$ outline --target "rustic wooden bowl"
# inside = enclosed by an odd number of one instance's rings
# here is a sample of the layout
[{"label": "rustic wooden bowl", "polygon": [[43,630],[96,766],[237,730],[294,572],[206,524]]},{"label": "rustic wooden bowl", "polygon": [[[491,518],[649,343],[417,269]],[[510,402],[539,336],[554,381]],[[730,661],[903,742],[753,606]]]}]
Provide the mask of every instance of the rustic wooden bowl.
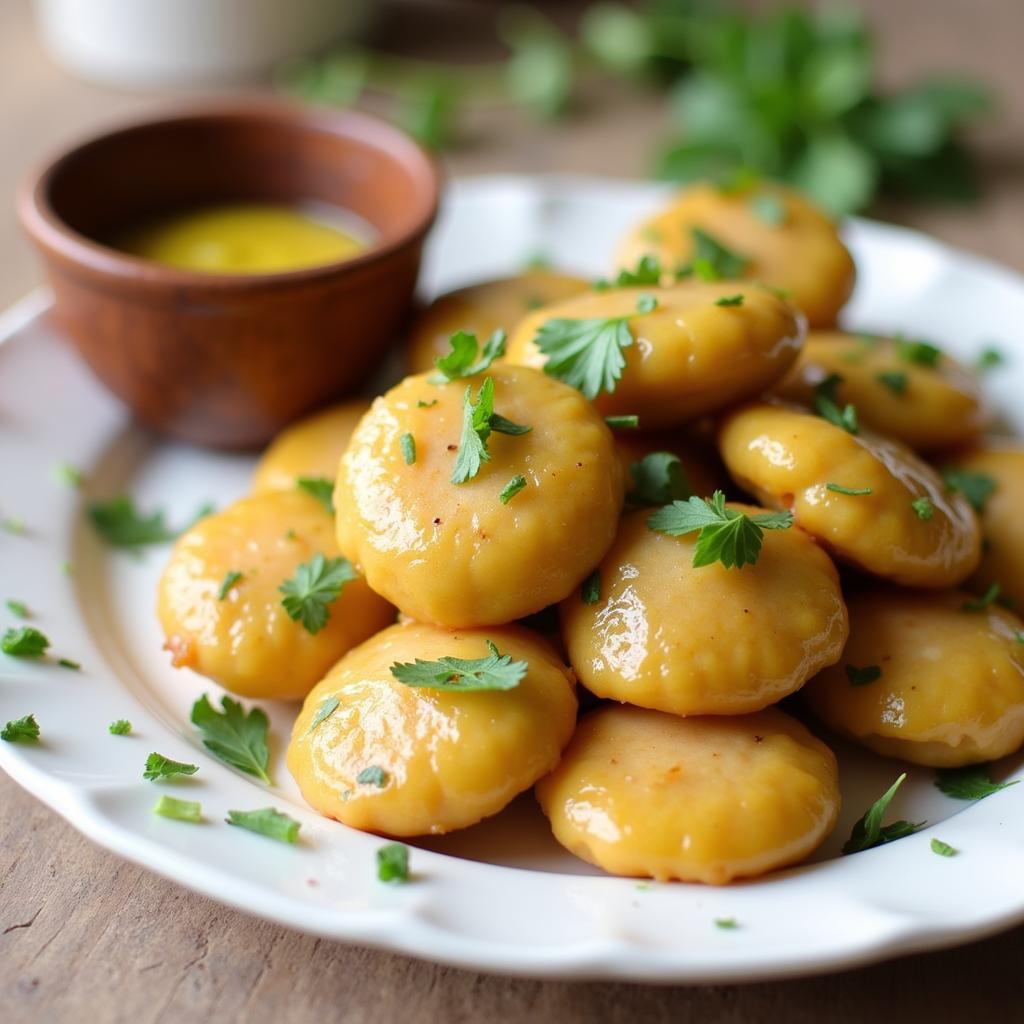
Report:
[{"label": "rustic wooden bowl", "polygon": [[[425,236],[435,217],[440,183],[434,162],[409,137],[382,121],[351,111],[330,111],[265,101],[200,108],[103,134],[64,152],[28,181],[18,200],[21,223],[42,253],[55,296],[54,317],[98,377],[148,425],[178,438],[218,447],[243,448],[263,444],[294,418],[359,387],[400,331],[412,301]],[[366,252],[347,260],[291,272],[227,275],[177,269],[127,255],[102,243],[130,225],[171,210],[224,201],[327,202],[354,212],[374,228],[378,237]]]}]

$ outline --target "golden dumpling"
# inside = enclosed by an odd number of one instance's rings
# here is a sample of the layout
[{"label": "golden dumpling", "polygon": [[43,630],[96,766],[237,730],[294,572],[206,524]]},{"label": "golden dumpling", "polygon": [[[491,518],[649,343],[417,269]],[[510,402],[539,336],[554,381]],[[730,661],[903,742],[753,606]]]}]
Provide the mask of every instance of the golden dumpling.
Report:
[{"label": "golden dumpling", "polygon": [[1017,751],[1024,741],[1024,623],[1016,615],[962,591],[916,592],[874,587],[850,597],[850,639],[841,662],[825,671],[802,691],[810,707],[826,725],[881,754],[928,766],[951,767],[991,760]]},{"label": "golden dumpling", "polygon": [[[340,548],[364,570],[370,586],[415,619],[456,627],[504,623],[536,612],[568,595],[597,563],[615,536],[623,494],[622,470],[610,429],[578,391],[529,368],[494,366],[487,375],[436,385],[429,374],[409,377],[376,401],[358,428],[342,460],[335,495]],[[467,402],[478,403],[483,388],[493,388],[493,412],[530,430],[516,435],[492,431],[477,474],[456,484]]]},{"label": "golden dumpling", "polygon": [[[339,661],[309,695],[295,723],[287,756],[288,766],[306,800],[318,812],[356,828],[396,836],[439,834],[468,826],[494,814],[554,767],[575,726],[576,700],[570,674],[547,644],[521,627],[508,626],[480,631],[454,631],[410,622],[386,629]],[[427,688],[400,683],[391,672],[392,665],[449,658],[472,660],[489,657],[488,641],[504,656],[527,663],[525,675],[513,689],[465,691]]]},{"label": "golden dumpling", "polygon": [[668,207],[634,227],[616,254],[619,267],[634,267],[644,255],[656,257],[667,272],[689,265],[699,253],[694,231],[702,232],[743,260],[735,277],[761,282],[784,291],[813,327],[830,327],[851,293],[855,277],[854,265],[830,218],[798,193],[779,185],[766,183],[727,190],[700,183],[685,190]]},{"label": "golden dumpling", "polygon": [[158,585],[158,614],[175,666],[191,668],[241,696],[276,699],[301,699],[341,655],[392,621],[395,611],[360,578],[345,573],[339,596],[328,604],[327,624],[314,633],[286,613],[280,588],[304,564],[308,565],[319,555],[327,561],[339,557],[333,520],[315,498],[296,490],[271,492],[243,499],[198,521],[178,539]]},{"label": "golden dumpling", "polygon": [[537,794],[557,840],[571,852],[613,874],[720,884],[798,863],[820,845],[834,827],[840,804],[837,767],[833,753],[794,719],[774,709],[731,718],[685,718],[628,706],[609,706],[590,713],[581,722],[557,769],[537,785]]},{"label": "golden dumpling", "polygon": [[908,586],[946,587],[958,584],[975,569],[980,555],[980,531],[972,509],[961,494],[948,492],[937,472],[903,446],[862,430],[855,434],[816,415],[778,405],[759,403],[740,408],[725,418],[720,430],[720,451],[735,481],[769,507],[792,509],[797,523],[839,557],[871,573]]},{"label": "golden dumpling", "polygon": [[617,288],[584,294],[528,315],[510,336],[507,362],[545,368],[552,358],[538,347],[538,335],[561,322],[623,322],[631,342],[621,350],[626,363],[612,393],[596,393],[595,404],[604,415],[638,415],[641,431],[677,425],[761,392],[781,377],[795,360],[803,339],[803,324],[789,305],[758,285],[740,282],[708,283],[690,281],[667,288]]}]

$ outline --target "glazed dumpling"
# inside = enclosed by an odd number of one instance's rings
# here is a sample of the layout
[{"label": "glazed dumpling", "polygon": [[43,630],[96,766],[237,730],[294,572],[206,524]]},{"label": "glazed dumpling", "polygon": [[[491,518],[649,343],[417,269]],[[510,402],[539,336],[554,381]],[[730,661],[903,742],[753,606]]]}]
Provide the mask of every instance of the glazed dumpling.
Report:
[{"label": "glazed dumpling", "polygon": [[[335,495],[340,548],[363,569],[371,587],[413,618],[449,626],[465,627],[510,622],[557,602],[575,588],[600,559],[615,536],[623,494],[622,469],[609,427],[579,392],[530,368],[494,365],[488,373],[437,385],[429,373],[408,378],[377,400],[359,426],[341,463]],[[466,468],[465,451],[474,444],[466,423],[487,390],[492,395],[493,412],[529,432],[491,432],[475,476],[453,483]]]},{"label": "glazed dumpling", "polygon": [[825,671],[803,690],[808,705],[826,725],[881,754],[928,766],[952,767],[999,758],[1020,749],[1024,736],[1024,623],[1014,614],[962,591],[914,592],[878,587],[854,594],[849,600],[851,635],[841,662]]},{"label": "glazed dumpling", "polygon": [[294,489],[298,478],[325,478],[333,483],[336,477],[339,461],[357,424],[369,407],[369,401],[364,399],[352,399],[304,418],[281,432],[262,454],[255,469],[252,484],[252,491],[257,494],[269,491]]},{"label": "glazed dumpling", "polygon": [[980,565],[970,581],[972,587],[982,592],[994,584],[999,584],[1002,593],[1012,600],[1018,609],[1024,609],[1024,520],[1020,511],[1024,506],[1024,450],[1019,441],[993,439],[975,450],[952,459],[946,469],[946,482],[956,484],[959,476],[960,487],[968,489],[980,516],[982,533],[984,540]]},{"label": "glazed dumpling", "polygon": [[[577,706],[570,674],[547,644],[520,626],[458,632],[410,622],[387,629],[341,659],[309,695],[294,726],[286,761],[306,800],[318,812],[356,828],[396,836],[439,834],[468,826],[500,811],[507,803],[555,766],[574,729]],[[464,691],[411,686],[397,680],[391,671],[393,665],[450,658],[474,660],[491,657],[490,642],[503,658],[526,663],[526,672],[513,689]]]},{"label": "glazed dumpling", "polygon": [[737,483],[770,508],[791,508],[798,524],[839,557],[871,573],[908,586],[946,587],[958,584],[975,569],[980,555],[980,533],[976,517],[962,495],[948,491],[937,473],[905,447],[862,430],[856,433],[807,412],[769,403],[756,403],[736,410],[725,418],[720,430],[720,448],[724,462]]},{"label": "glazed dumpling", "polygon": [[472,333],[482,340],[500,328],[509,333],[531,311],[587,290],[589,286],[585,279],[538,267],[510,277],[488,280],[446,293],[437,298],[418,315],[413,325],[407,351],[407,363],[410,374],[433,370],[436,359],[448,353],[450,336],[459,331]]},{"label": "glazed dumpling", "polygon": [[685,718],[628,706],[605,706],[585,716],[556,770],[537,785],[537,794],[557,840],[571,852],[613,874],[723,884],[739,878],[756,876],[801,861],[819,845],[834,827],[840,804],[836,761],[831,751],[794,719],[774,709],[732,718]]},{"label": "glazed dumpling", "polygon": [[[650,509],[627,515],[614,544],[599,566],[597,594],[572,593],[561,605],[564,644],[579,681],[599,696],[681,715],[742,714],[762,709],[799,689],[808,678],[840,657],[847,634],[847,619],[837,571],[824,551],[799,528],[765,531],[757,563],[727,570],[720,562],[693,567],[696,533],[675,538],[649,528]],[[746,506],[729,505],[738,511],[758,512]]]},{"label": "glazed dumpling", "polygon": [[696,230],[727,249],[741,261],[728,276],[758,281],[785,291],[795,307],[803,313],[812,327],[830,327],[853,289],[855,266],[832,221],[797,192],[775,184],[764,183],[726,190],[702,183],[689,188],[662,211],[637,225],[621,245],[617,255],[618,267],[633,268],[644,255],[656,257],[668,272],[689,265],[705,251]]},{"label": "glazed dumpling", "polygon": [[565,322],[624,322],[631,343],[622,349],[625,365],[612,393],[596,393],[595,404],[604,415],[638,415],[642,430],[678,425],[758,393],[778,380],[795,360],[803,338],[803,324],[789,305],[758,285],[739,282],[707,283],[690,281],[664,289],[626,287],[588,293],[528,315],[510,337],[507,362],[551,370],[553,356],[541,350],[544,335],[554,331],[564,334]]},{"label": "glazed dumpling", "polygon": [[327,623],[314,633],[288,615],[279,588],[319,555],[328,563],[339,556],[333,520],[315,498],[293,489],[248,497],[198,521],[178,539],[158,586],[158,614],[175,666],[190,668],[242,696],[275,699],[301,699],[341,655],[394,620],[394,609],[347,566],[338,567],[344,580],[337,598],[329,602]]},{"label": "glazed dumpling", "polygon": [[833,391],[839,404],[853,403],[861,422],[880,434],[902,442],[917,451],[933,451],[971,440],[984,423],[978,379],[973,372],[926,343],[831,331],[809,333],[803,351],[787,376],[773,391],[781,398],[809,405],[813,402],[816,387],[832,375],[842,378]]}]

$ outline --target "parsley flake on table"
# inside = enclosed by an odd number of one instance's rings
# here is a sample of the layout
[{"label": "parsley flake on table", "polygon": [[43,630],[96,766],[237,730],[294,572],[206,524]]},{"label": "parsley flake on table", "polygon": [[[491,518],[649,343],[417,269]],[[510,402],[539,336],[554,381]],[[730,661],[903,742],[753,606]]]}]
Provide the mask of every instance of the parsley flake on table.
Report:
[{"label": "parsley flake on table", "polygon": [[5,603],[9,611],[18,618],[25,619],[29,617],[30,613],[27,605],[20,601],[9,599]]},{"label": "parsley flake on table", "polygon": [[935,785],[943,794],[956,799],[974,801],[982,799],[1011,786],[1016,785],[1018,780],[996,783],[991,780],[990,767],[986,764],[976,764],[963,767],[938,769]]},{"label": "parsley flake on table", "polygon": [[492,377],[486,377],[480,387],[475,403],[472,399],[472,389],[468,385],[464,396],[462,430],[451,481],[457,485],[475,477],[484,462],[491,461],[487,443],[492,431],[515,436],[527,433],[533,428],[525,425],[517,424],[494,412],[494,385]]},{"label": "parsley flake on table", "polygon": [[383,882],[395,884],[407,882],[410,878],[409,863],[409,848],[402,843],[390,843],[378,849],[376,854],[378,879]]},{"label": "parsley flake on table", "polygon": [[980,612],[988,609],[991,605],[997,601],[1001,593],[1001,588],[999,582],[993,582],[981,596],[977,598],[967,600],[962,605],[962,610],[973,612]]},{"label": "parsley flake on table", "polygon": [[899,371],[884,371],[876,374],[875,377],[876,381],[884,386],[893,393],[901,396],[905,394],[907,389],[908,378],[906,373]]},{"label": "parsley flake on table", "polygon": [[692,262],[677,270],[677,277],[685,277],[694,274],[705,281],[713,281],[738,278],[745,272],[751,262],[747,257],[733,251],[709,233],[698,227],[692,227],[691,232],[694,247]]},{"label": "parsley flake on table", "polygon": [[312,719],[308,732],[312,732],[315,729],[334,713],[340,705],[340,699],[336,696],[332,696],[322,701]]},{"label": "parsley flake on table", "polygon": [[79,671],[81,670],[81,664],[71,659],[64,657],[60,657],[57,662],[58,666],[66,668],[70,670]]},{"label": "parsley flake on table", "polygon": [[534,340],[538,348],[547,358],[543,368],[545,373],[576,388],[592,401],[601,392],[613,393],[625,366],[623,351],[635,343],[626,316],[577,319],[556,318],[543,322]]},{"label": "parsley flake on table", "polygon": [[73,488],[77,488],[81,487],[84,481],[84,477],[81,471],[69,462],[62,462],[55,466],[53,472],[53,478],[58,483]]},{"label": "parsley flake on table", "polygon": [[937,838],[933,837],[930,842],[930,848],[932,852],[940,856],[947,857],[952,857],[956,855],[958,851],[949,844]]},{"label": "parsley flake on table", "polygon": [[942,468],[942,477],[947,489],[954,493],[961,493],[971,506],[979,513],[983,512],[987,501],[995,491],[997,486],[996,480],[988,474],[975,472],[951,466]]},{"label": "parsley flake on table", "polygon": [[232,590],[243,578],[243,573],[236,570],[227,571],[218,591],[218,600],[224,601]]},{"label": "parsley flake on table", "polygon": [[853,827],[850,838],[842,848],[842,854],[850,854],[867,850],[910,835],[924,827],[925,822],[913,823],[903,820],[882,826],[882,820],[897,791],[907,777],[904,772],[896,780]]},{"label": "parsley flake on table", "polygon": [[296,478],[296,488],[307,493],[318,501],[323,507],[327,513],[333,516],[335,511],[333,504],[333,482],[325,477],[303,477]]},{"label": "parsley flake on table", "polygon": [[362,785],[372,785],[378,788],[385,788],[389,779],[388,773],[382,768],[376,765],[371,765],[361,770],[356,777],[356,783]]},{"label": "parsley flake on table", "polygon": [[601,593],[601,583],[600,570],[596,569],[586,578],[581,586],[580,595],[582,601],[586,604],[595,604],[600,601]]},{"label": "parsley flake on table", "polygon": [[924,340],[910,340],[898,335],[894,338],[897,355],[905,361],[926,367],[933,368],[937,366],[942,356],[942,350]]},{"label": "parsley flake on table", "polygon": [[439,384],[474,376],[489,369],[493,362],[505,354],[506,344],[506,332],[500,329],[493,332],[481,348],[475,334],[463,331],[455,332],[449,339],[450,350],[446,355],[435,359],[435,365],[439,373],[430,378],[431,383]]},{"label": "parsley flake on table", "polygon": [[728,918],[718,918],[714,919],[715,927],[721,930],[736,930],[739,926],[737,920],[734,918],[730,917]]},{"label": "parsley flake on table", "polygon": [[512,477],[499,494],[499,499],[502,505],[506,505],[521,491],[528,485],[525,476],[520,474]]},{"label": "parsley flake on table", "polygon": [[693,567],[706,566],[720,561],[724,567],[741,569],[745,564],[755,564],[762,548],[764,531],[787,529],[793,525],[793,514],[788,512],[746,514],[726,507],[724,493],[716,489],[710,502],[692,495],[687,501],[676,501],[652,513],[646,522],[652,530],[676,537],[699,531],[692,562]]},{"label": "parsley flake on table", "polygon": [[978,372],[983,373],[999,368],[1006,364],[1008,360],[1006,356],[1000,349],[993,347],[986,347],[978,356],[975,362],[975,367]]},{"label": "parsley flake on table", "polygon": [[286,612],[293,621],[298,621],[312,636],[324,628],[330,616],[330,604],[337,600],[346,584],[356,579],[358,575],[349,560],[341,556],[327,560],[319,551],[308,562],[300,563],[293,578],[287,580],[277,588],[284,596],[281,602]]},{"label": "parsley flake on table", "polygon": [[488,640],[487,646],[490,653],[485,657],[477,659],[461,659],[447,656],[431,662],[417,659],[412,663],[394,663],[390,670],[393,677],[405,685],[433,689],[463,691],[506,690],[517,687],[528,671],[528,663],[524,661],[513,661],[510,655],[501,655],[494,643]]},{"label": "parsley flake on table", "polygon": [[192,707],[190,719],[201,733],[204,746],[220,760],[269,784],[271,780],[268,774],[269,755],[267,741],[269,723],[265,711],[255,706],[247,713],[240,703],[225,695],[221,700],[222,712],[217,711],[205,693]]},{"label": "parsley flake on table", "polygon": [[130,548],[167,542],[175,539],[177,532],[167,527],[162,510],[157,510],[147,517],[136,509],[134,502],[130,497],[120,496],[105,502],[92,503],[88,509],[88,515],[94,526],[106,542],[113,546]]},{"label": "parsley flake on table", "polygon": [[153,813],[168,818],[181,821],[196,823],[201,822],[201,804],[197,801],[184,800],[162,794],[153,809]]},{"label": "parsley flake on table", "polygon": [[400,448],[403,458],[406,465],[413,465],[416,461],[416,444],[414,436],[411,433],[407,432],[400,436]]},{"label": "parsley flake on table", "polygon": [[921,521],[928,521],[932,519],[934,514],[934,508],[930,500],[927,496],[921,496],[911,502],[911,508]]},{"label": "parsley flake on table", "polygon": [[828,482],[825,489],[831,492],[849,496],[867,496],[872,494],[872,488],[868,487],[858,488],[847,487],[833,482]]},{"label": "parsley flake on table", "polygon": [[784,204],[778,197],[770,193],[760,192],[750,197],[749,204],[754,215],[765,224],[774,227],[782,225],[787,217]]},{"label": "parsley flake on table", "polygon": [[111,735],[126,736],[130,734],[132,730],[131,723],[127,720],[123,719],[112,721],[108,726],[108,731]]},{"label": "parsley flake on table", "polygon": [[293,844],[297,841],[300,828],[299,822],[273,808],[269,807],[252,811],[228,810],[225,821],[229,824],[286,843]]},{"label": "parsley flake on table", "polygon": [[813,408],[818,415],[851,434],[856,435],[859,429],[858,415],[855,408],[850,402],[840,407],[837,397],[837,389],[844,379],[838,374],[831,374],[814,388]]},{"label": "parsley flake on table", "polygon": [[50,646],[50,641],[42,632],[31,626],[16,627],[8,628],[0,641],[0,649],[6,654],[17,657],[34,658],[41,657]]},{"label": "parsley flake on table", "polygon": [[613,415],[605,417],[605,423],[612,429],[639,429],[639,416],[635,414],[629,415]]},{"label": "parsley flake on table", "polygon": [[634,488],[626,495],[626,501],[633,506],[662,505],[675,501],[688,499],[693,493],[683,466],[678,456],[670,452],[651,452],[629,466]]},{"label": "parsley flake on table", "polygon": [[663,271],[659,260],[653,255],[643,255],[639,259],[634,269],[623,268],[619,270],[615,283],[616,287],[645,286],[659,286]]},{"label": "parsley flake on table", "polygon": [[882,675],[882,671],[879,665],[873,665],[862,667],[858,667],[851,664],[845,664],[845,671],[849,681],[852,686],[861,686],[869,684],[878,680]]},{"label": "parsley flake on table", "polygon": [[147,758],[143,774],[143,778],[150,781],[156,781],[161,779],[172,778],[181,775],[190,776],[196,774],[200,769],[197,765],[176,761],[154,751]]},{"label": "parsley flake on table", "polygon": [[34,715],[30,714],[16,720],[8,721],[0,733],[0,739],[9,742],[18,742],[33,743],[38,741],[40,734],[40,730]]}]

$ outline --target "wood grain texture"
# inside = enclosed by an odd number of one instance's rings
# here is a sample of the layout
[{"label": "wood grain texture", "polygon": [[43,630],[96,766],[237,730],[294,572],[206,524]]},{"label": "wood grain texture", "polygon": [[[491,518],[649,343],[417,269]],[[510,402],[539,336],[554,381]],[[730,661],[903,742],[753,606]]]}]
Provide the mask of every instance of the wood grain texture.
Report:
[{"label": "wood grain texture", "polygon": [[[6,1024],[206,1021],[289,1022],[517,1022],[697,1024],[779,1021],[809,1024],[899,1020],[904,1024],[1017,1019],[1020,1015],[1024,928],[954,951],[905,959],[859,971],[799,981],[739,987],[663,988],[619,984],[538,982],[490,977],[309,938],[218,906],[95,847],[5,777],[0,776],[0,1019]],[[985,76],[1003,94],[1003,116],[977,133],[986,168],[986,199],[980,207],[905,207],[884,213],[1024,270],[1024,88],[1019,51],[1024,32],[1022,0],[861,0],[883,37],[882,74],[888,81],[901,82],[930,69],[955,68]],[[648,97],[595,92],[572,123],[538,128],[511,111],[479,118],[467,126],[470,146],[449,161],[451,172],[579,171],[637,177],[646,171],[653,142],[663,129],[663,115]],[[26,168],[57,143],[166,102],[166,98],[116,93],[72,81],[49,64],[29,30],[28,0],[0,2],[0,195],[8,196]],[[8,304],[39,279],[38,268],[18,234],[9,203],[0,204],[0,306]]]}]

